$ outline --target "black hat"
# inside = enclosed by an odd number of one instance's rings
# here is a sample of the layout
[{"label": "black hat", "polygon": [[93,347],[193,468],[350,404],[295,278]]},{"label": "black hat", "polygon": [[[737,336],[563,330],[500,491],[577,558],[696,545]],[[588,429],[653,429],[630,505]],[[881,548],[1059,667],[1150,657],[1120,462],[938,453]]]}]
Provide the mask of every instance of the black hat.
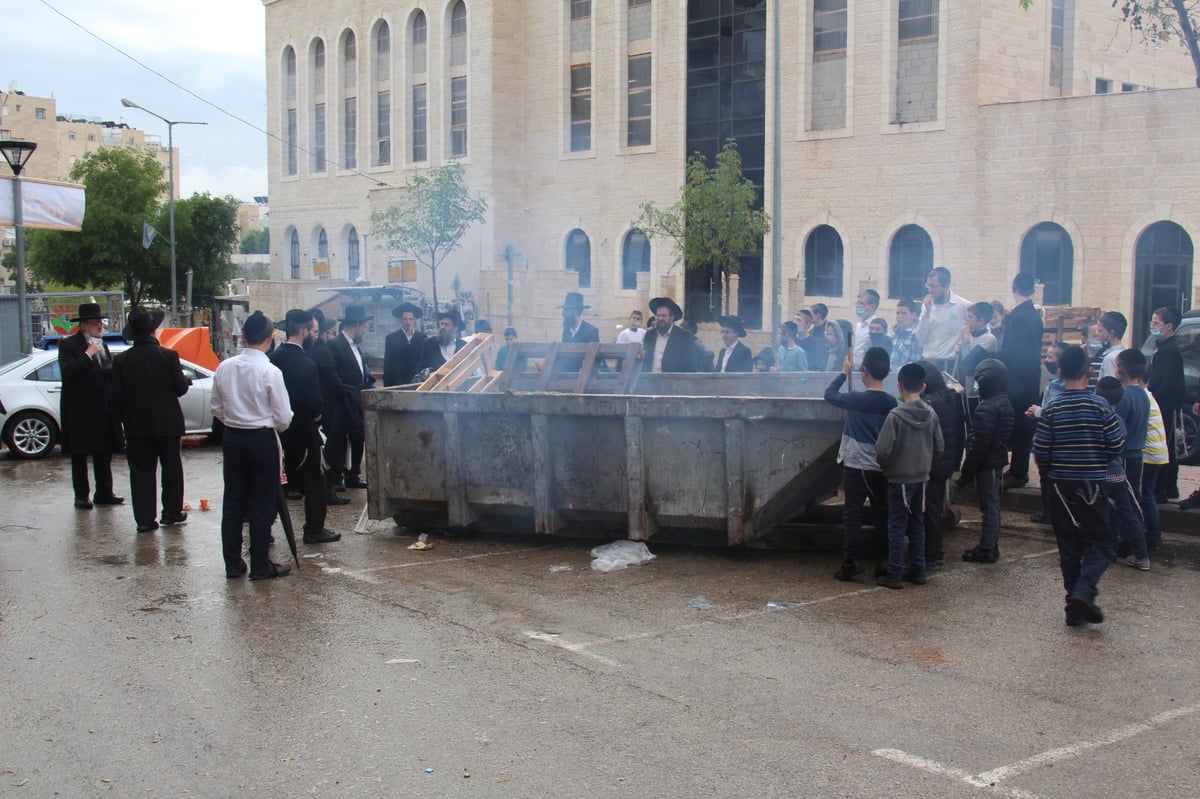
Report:
[{"label": "black hat", "polygon": [[262,342],[267,337],[272,326],[271,321],[260,311],[255,311],[252,315],[247,318],[243,324],[242,328],[243,334],[248,339],[255,339]]},{"label": "black hat", "polygon": [[368,316],[365,311],[364,307],[360,305],[348,305],[343,308],[343,316],[338,321],[344,326],[352,326],[362,324],[373,319],[373,316]]},{"label": "black hat", "polygon": [[[291,309],[286,312],[282,325],[285,332],[288,325],[293,323],[304,324],[315,318],[312,312],[302,309]],[[280,328],[280,324],[278,322],[275,327]]]},{"label": "black hat", "polygon": [[102,312],[101,306],[97,303],[90,302],[81,304],[78,308],[78,316],[69,321],[75,322],[99,319],[106,320],[109,318]]},{"label": "black hat", "polygon": [[319,308],[317,308],[312,311],[313,316],[318,322],[319,332],[325,332],[333,328],[336,323],[336,320],[326,318],[324,312]]},{"label": "black hat", "polygon": [[448,310],[439,312],[437,317],[439,322],[444,318],[448,318],[452,320],[459,331],[465,330],[465,324],[457,310]]},{"label": "black hat", "polygon": [[568,292],[565,297],[563,304],[558,308],[565,309],[586,310],[592,306],[584,304],[582,294],[578,292]]},{"label": "black hat", "polygon": [[728,328],[734,331],[739,339],[746,336],[746,332],[742,320],[735,316],[719,316],[718,321],[721,328]]},{"label": "black hat", "polygon": [[404,302],[393,308],[392,313],[394,317],[399,318],[406,312],[412,313],[415,319],[421,319],[423,314],[422,309],[418,306],[410,302]]},{"label": "black hat", "polygon": [[656,314],[659,307],[665,306],[669,308],[676,320],[681,319],[684,315],[682,310],[678,304],[672,299],[668,297],[653,298],[649,302],[649,308],[652,314]]},{"label": "black hat", "polygon": [[148,310],[138,305],[130,311],[126,324],[121,335],[128,341],[138,341],[150,337],[163,321],[165,314],[161,309]]}]

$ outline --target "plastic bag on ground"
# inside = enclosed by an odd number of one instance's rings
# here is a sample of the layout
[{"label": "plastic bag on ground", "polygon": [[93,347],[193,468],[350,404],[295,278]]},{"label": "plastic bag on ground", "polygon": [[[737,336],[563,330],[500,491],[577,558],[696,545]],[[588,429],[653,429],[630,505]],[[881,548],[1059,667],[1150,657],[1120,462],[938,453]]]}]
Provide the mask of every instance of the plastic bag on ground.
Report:
[{"label": "plastic bag on ground", "polygon": [[621,540],[593,548],[590,552],[592,559],[591,568],[598,571],[607,572],[624,569],[631,565],[641,564],[655,558],[644,542],[625,540]]}]

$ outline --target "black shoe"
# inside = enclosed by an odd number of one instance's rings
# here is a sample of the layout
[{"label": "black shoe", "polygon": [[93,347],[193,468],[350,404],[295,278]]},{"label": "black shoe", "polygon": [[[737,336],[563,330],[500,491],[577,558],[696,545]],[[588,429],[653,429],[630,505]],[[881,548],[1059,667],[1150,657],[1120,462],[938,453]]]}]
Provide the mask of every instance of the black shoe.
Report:
[{"label": "black shoe", "polygon": [[1166,489],[1165,493],[1168,500],[1175,500],[1181,496],[1177,487],[1171,487]]},{"label": "black shoe", "polygon": [[978,546],[964,552],[962,556],[962,560],[967,562],[984,563],[992,564],[997,562],[998,558],[998,553],[992,549]]},{"label": "black shoe", "polygon": [[73,506],[77,509],[85,510],[89,510],[93,509],[93,503],[86,499],[76,499]]},{"label": "black shoe", "polygon": [[1068,610],[1075,608],[1076,612],[1084,621],[1095,624],[1103,623],[1105,618],[1101,609],[1092,602],[1077,596],[1071,596],[1067,603]]},{"label": "black shoe", "polygon": [[888,574],[888,569],[886,563],[878,563],[875,568],[873,574],[874,578],[879,578]]},{"label": "black shoe", "polygon": [[99,506],[115,506],[124,504],[125,498],[112,495],[102,497],[98,496],[93,499],[93,504]]},{"label": "black shoe", "polygon": [[1046,525],[1053,524],[1048,514],[1044,511],[1040,511],[1030,515],[1030,522],[1037,524],[1044,524]]},{"label": "black shoe", "polygon": [[279,578],[286,576],[290,573],[290,566],[286,564],[281,564],[268,562],[268,569],[261,572],[251,572],[248,578],[252,581]]},{"label": "black shoe", "polygon": [[834,578],[839,581],[848,582],[853,581],[855,577],[864,573],[864,568],[857,563],[858,562],[844,562],[839,570],[834,574]]},{"label": "black shoe", "polygon": [[876,585],[895,590],[903,589],[903,582],[900,576],[896,576],[885,573],[885,574],[876,578]]},{"label": "black shoe", "polygon": [[349,498],[341,496],[331,491],[329,495],[327,505],[348,505],[351,501]]},{"label": "black shoe", "polygon": [[164,515],[160,517],[160,524],[164,527],[175,526],[187,523],[188,515],[186,512],[181,512],[177,515],[173,516],[168,516]]},{"label": "black shoe", "polygon": [[244,559],[242,559],[237,567],[233,569],[227,567],[226,576],[229,579],[236,579],[246,575],[248,571],[248,567]]},{"label": "black shoe", "polygon": [[306,544],[317,544],[334,542],[340,540],[341,535],[328,529],[324,529],[319,531],[311,533],[305,532],[303,536],[303,542]]},{"label": "black shoe", "polygon": [[1083,617],[1081,609],[1069,603],[1065,607],[1065,621],[1068,626],[1075,627],[1086,624],[1086,619]]},{"label": "black shoe", "polygon": [[908,568],[902,575],[902,580],[917,585],[923,585],[927,584],[927,578],[925,572],[918,572]]},{"label": "black shoe", "polygon": [[304,498],[304,494],[297,490],[293,489],[289,489],[286,493],[286,499],[292,501],[300,500]]},{"label": "black shoe", "polygon": [[348,489],[366,489],[369,485],[364,481],[357,477],[348,477],[345,481],[345,487]]},{"label": "black shoe", "polygon": [[1183,510],[1188,510],[1196,508],[1200,508],[1200,489],[1198,489],[1186,498],[1178,503],[1178,507]]},{"label": "black shoe", "polygon": [[147,524],[139,524],[136,529],[138,533],[143,533],[152,532],[159,528],[159,524],[153,521]]},{"label": "black shoe", "polygon": [[333,476],[327,475],[326,478],[327,485],[331,491],[343,492],[347,489],[341,477],[342,476]]},{"label": "black shoe", "polygon": [[1027,477],[1025,477],[1014,475],[1011,472],[1004,475],[1002,486],[1005,490],[1009,490],[1023,487],[1027,485],[1029,481]]}]

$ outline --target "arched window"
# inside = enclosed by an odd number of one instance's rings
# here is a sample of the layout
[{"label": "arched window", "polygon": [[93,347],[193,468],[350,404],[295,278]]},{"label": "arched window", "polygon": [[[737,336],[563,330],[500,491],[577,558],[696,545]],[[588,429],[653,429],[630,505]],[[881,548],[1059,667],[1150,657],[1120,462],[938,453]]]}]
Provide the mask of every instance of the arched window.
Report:
[{"label": "arched window", "polygon": [[295,52],[292,47],[287,47],[284,52],[284,63],[285,105],[284,110],[286,121],[286,175],[298,175],[298,139],[297,76],[297,61]]},{"label": "arched window", "polygon": [[346,169],[357,169],[357,118],[358,114],[356,89],[357,71],[356,36],[352,30],[346,30],[342,37],[342,64],[344,93],[342,99],[342,167]]},{"label": "arched window", "polygon": [[318,233],[318,238],[317,247],[319,260],[328,261],[328,240],[326,232],[322,227]]},{"label": "arched window", "polygon": [[311,93],[313,97],[312,136],[313,172],[325,172],[327,164],[327,109],[325,101],[326,63],[326,48],[322,39],[316,39],[311,47]]},{"label": "arched window", "polygon": [[929,273],[933,268],[933,243],[927,232],[921,226],[909,224],[900,228],[893,237],[889,251],[889,298],[894,299],[908,299],[923,298],[926,293],[925,283]]},{"label": "arched window", "polygon": [[350,281],[357,281],[360,276],[360,257],[359,238],[355,228],[351,227],[349,231],[347,245],[348,277]]},{"label": "arched window", "polygon": [[838,297],[843,296],[844,246],[839,233],[830,225],[819,225],[809,235],[805,244],[805,295]]},{"label": "arched window", "polygon": [[418,10],[412,19],[411,34],[411,42],[412,72],[418,74],[426,72],[427,34],[428,36],[427,21],[424,12]]},{"label": "arched window", "polygon": [[567,269],[578,273],[578,284],[580,288],[590,288],[591,261],[590,254],[590,240],[584,231],[577,228],[569,233],[566,241],[565,254],[565,265]]},{"label": "arched window", "polygon": [[1190,306],[1194,271],[1193,265],[1194,245],[1191,237],[1183,227],[1172,221],[1158,221],[1142,232],[1137,241],[1135,254],[1134,345],[1138,344],[1147,335],[1153,311],[1161,307],[1174,307],[1184,311]]},{"label": "arched window", "polygon": [[451,10],[450,27],[450,65],[462,65],[466,64],[467,45],[467,15],[464,0],[459,0]]},{"label": "arched window", "polygon": [[284,78],[286,99],[292,101],[296,99],[297,95],[297,61],[295,52],[293,48],[289,46],[285,49],[284,56]]},{"label": "arched window", "polygon": [[390,59],[390,28],[386,21],[380,20],[377,25],[374,38],[375,52],[375,77],[377,81],[386,81],[390,79],[391,66]]},{"label": "arched window", "polygon": [[392,108],[390,42],[390,29],[386,21],[381,20],[377,25],[374,37],[375,56],[374,63],[375,79],[374,136],[375,146],[373,152],[374,164],[381,166],[391,164],[391,112]]},{"label": "arched window", "polygon": [[428,157],[428,100],[427,65],[427,37],[428,33],[426,15],[418,10],[411,20],[411,38],[412,46],[410,50],[411,68],[410,106],[409,111],[411,130],[411,161],[416,162],[425,162]]},{"label": "arched window", "polygon": [[293,229],[290,234],[289,251],[290,273],[292,279],[300,279],[300,244],[297,231]]},{"label": "arched window", "polygon": [[342,44],[343,85],[347,88],[356,87],[357,69],[356,37],[353,31],[347,30],[344,34]]},{"label": "arched window", "polygon": [[1043,221],[1028,231],[1022,241],[1020,252],[1020,272],[1030,274],[1044,285],[1043,305],[1070,305],[1073,286],[1073,244],[1067,231],[1059,224]]},{"label": "arched window", "polygon": [[630,230],[624,238],[622,249],[622,288],[628,290],[637,289],[637,273],[650,271],[650,245],[646,236],[641,230]]},{"label": "arched window", "polygon": [[451,9],[449,46],[450,54],[450,157],[465,157],[468,153],[468,86],[466,70],[467,58],[467,15],[464,0],[458,0]]}]

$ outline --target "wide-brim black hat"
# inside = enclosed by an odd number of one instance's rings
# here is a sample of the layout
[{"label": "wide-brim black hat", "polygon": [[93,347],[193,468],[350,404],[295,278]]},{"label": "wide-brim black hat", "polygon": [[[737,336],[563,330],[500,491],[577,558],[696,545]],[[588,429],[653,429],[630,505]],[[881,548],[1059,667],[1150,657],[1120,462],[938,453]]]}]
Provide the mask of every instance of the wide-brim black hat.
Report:
[{"label": "wide-brim black hat", "polygon": [[561,309],[567,309],[586,310],[592,307],[584,303],[582,294],[578,292],[568,292],[565,297],[563,304],[558,307]]},{"label": "wide-brim black hat", "polygon": [[78,308],[78,315],[69,321],[75,322],[98,319],[106,321],[109,317],[103,313],[101,306],[97,303],[90,302],[81,304]]},{"label": "wide-brim black hat", "polygon": [[437,316],[439,323],[442,318],[448,318],[452,320],[459,331],[464,331],[466,327],[465,323],[457,310],[449,310],[440,312],[439,312]]},{"label": "wide-brim black hat", "polygon": [[343,316],[338,320],[343,326],[347,325],[351,326],[365,323],[373,319],[373,316],[367,315],[364,307],[360,305],[348,305],[343,308]]},{"label": "wide-brim black hat", "polygon": [[423,314],[422,309],[418,306],[410,302],[404,302],[392,309],[392,313],[394,317],[399,318],[406,312],[411,312],[415,319],[421,319]]},{"label": "wide-brim black hat", "polygon": [[665,306],[669,308],[676,319],[682,319],[683,312],[679,305],[672,299],[668,297],[658,297],[649,300],[649,307],[651,314],[656,314],[659,307]]},{"label": "wide-brim black hat", "polygon": [[319,332],[325,332],[333,328],[336,324],[336,320],[332,319],[327,319],[324,313],[320,308],[317,308],[312,311],[314,317],[318,322]]},{"label": "wide-brim black hat", "polygon": [[127,322],[122,332],[122,337],[129,341],[135,341],[149,337],[158,329],[165,317],[164,311],[160,309],[148,310],[139,306],[132,309],[128,316]]},{"label": "wide-brim black hat", "polygon": [[742,320],[735,316],[730,315],[728,316],[720,316],[718,319],[719,326],[723,328],[727,327],[735,332],[738,338],[742,338],[746,336],[746,331]]}]

